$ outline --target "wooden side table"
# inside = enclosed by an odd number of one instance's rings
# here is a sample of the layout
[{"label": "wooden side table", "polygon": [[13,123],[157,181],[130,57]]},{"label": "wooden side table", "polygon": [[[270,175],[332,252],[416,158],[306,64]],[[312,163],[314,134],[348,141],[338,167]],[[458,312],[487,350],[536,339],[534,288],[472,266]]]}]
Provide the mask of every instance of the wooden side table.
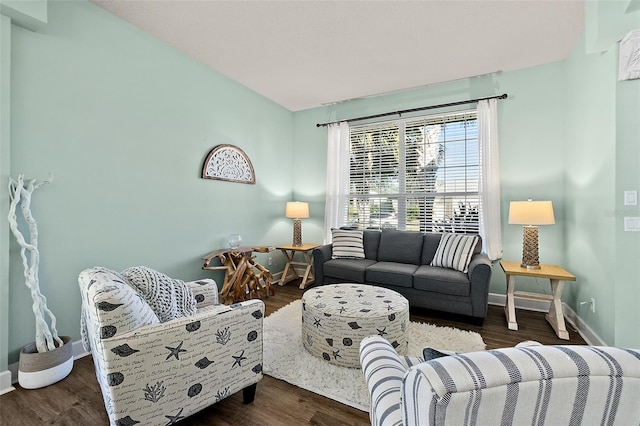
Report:
[{"label": "wooden side table", "polygon": [[[281,278],[279,282],[281,286],[290,281],[299,277],[299,276],[295,269],[295,265],[304,266],[305,270],[302,281],[299,287],[300,289],[304,289],[308,285],[313,283],[315,279],[313,275],[313,260],[311,254],[312,250],[320,246],[317,244],[304,244],[301,246],[295,246],[291,244],[278,246],[275,248],[281,250],[287,261]],[[294,261],[294,257],[296,253],[302,253],[305,262]]]},{"label": "wooden side table", "polygon": [[[219,297],[221,304],[226,302],[233,303],[240,302],[252,297],[260,298],[260,293],[267,297],[276,293],[270,282],[272,276],[269,270],[255,261],[255,256],[252,255],[253,252],[269,252],[274,249],[271,247],[254,246],[250,247],[242,247],[217,250],[203,257],[205,261],[202,270],[225,270],[225,275],[223,285],[219,293]],[[216,257],[222,266],[211,266],[210,263]]]},{"label": "wooden side table", "polygon": [[[500,261],[500,264],[506,276],[507,286],[505,310],[509,330],[518,330],[518,326],[515,313],[515,297],[524,297],[542,300],[547,300],[551,302],[548,314],[545,317],[553,328],[560,339],[569,340],[569,335],[565,323],[562,307],[561,297],[565,281],[575,281],[576,277],[559,266],[553,265],[540,265],[541,269],[528,269],[521,267],[519,262],[505,261]],[[537,278],[549,279],[553,295],[552,296],[535,293],[525,292],[515,292],[515,276],[525,276]]]}]

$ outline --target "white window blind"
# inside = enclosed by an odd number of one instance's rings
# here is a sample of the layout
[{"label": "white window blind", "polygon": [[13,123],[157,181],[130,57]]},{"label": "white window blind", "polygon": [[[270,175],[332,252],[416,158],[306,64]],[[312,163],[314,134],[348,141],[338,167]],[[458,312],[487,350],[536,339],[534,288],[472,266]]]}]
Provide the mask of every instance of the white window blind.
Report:
[{"label": "white window blind", "polygon": [[388,228],[403,230],[469,233],[478,233],[479,213],[479,189],[480,163],[477,120],[475,110],[439,115],[397,120],[370,125],[352,126],[350,130],[350,185],[348,211],[344,212],[344,223],[357,229]]}]

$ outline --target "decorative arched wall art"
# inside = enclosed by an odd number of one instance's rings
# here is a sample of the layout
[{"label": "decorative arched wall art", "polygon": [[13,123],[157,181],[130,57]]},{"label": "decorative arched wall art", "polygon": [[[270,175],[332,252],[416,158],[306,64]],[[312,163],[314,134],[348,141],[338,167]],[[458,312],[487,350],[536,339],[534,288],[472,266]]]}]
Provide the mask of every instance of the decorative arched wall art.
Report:
[{"label": "decorative arched wall art", "polygon": [[233,145],[223,144],[215,147],[210,151],[205,160],[202,170],[202,178],[219,180],[250,184],[255,184],[255,175],[253,166],[250,160],[243,150]]}]

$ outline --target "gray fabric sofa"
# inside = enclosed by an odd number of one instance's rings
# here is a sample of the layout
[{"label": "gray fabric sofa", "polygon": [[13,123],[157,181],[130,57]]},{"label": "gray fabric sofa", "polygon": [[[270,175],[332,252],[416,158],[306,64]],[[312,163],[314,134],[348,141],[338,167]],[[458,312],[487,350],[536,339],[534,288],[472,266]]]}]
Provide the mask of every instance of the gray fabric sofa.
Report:
[{"label": "gray fabric sofa", "polygon": [[430,265],[438,247],[442,233],[424,233],[383,229],[382,231],[372,230],[363,230],[364,259],[332,259],[332,245],[323,245],[313,250],[316,285],[351,282],[382,286],[396,291],[408,299],[411,306],[470,316],[474,323],[481,325],[487,313],[489,285],[492,271],[490,259],[480,252],[480,242],[469,264],[468,273]]}]

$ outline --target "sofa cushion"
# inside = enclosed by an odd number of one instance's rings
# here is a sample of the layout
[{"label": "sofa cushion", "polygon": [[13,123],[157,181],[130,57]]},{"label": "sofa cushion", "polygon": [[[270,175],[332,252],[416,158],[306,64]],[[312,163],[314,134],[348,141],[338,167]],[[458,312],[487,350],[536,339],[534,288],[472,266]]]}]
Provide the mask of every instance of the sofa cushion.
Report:
[{"label": "sofa cushion", "polygon": [[323,268],[324,276],[339,279],[345,282],[364,283],[365,281],[365,269],[375,263],[375,261],[367,259],[332,259],[324,263]]},{"label": "sofa cushion", "polygon": [[391,262],[419,265],[420,261],[423,242],[423,234],[419,232],[410,232],[384,229],[381,233],[378,251],[378,261]]},{"label": "sofa cushion", "polygon": [[432,266],[438,266],[446,268],[451,268],[465,273],[468,272],[468,267],[469,263],[478,243],[478,236],[474,235],[466,235],[450,233],[444,233],[441,239],[434,257],[431,263]]},{"label": "sofa cushion", "polygon": [[430,265],[434,257],[439,245],[442,235],[441,233],[426,232],[423,237],[423,242],[421,260],[420,265]]},{"label": "sofa cushion", "polygon": [[444,294],[459,296],[470,296],[470,282],[467,274],[451,269],[427,265],[421,265],[415,272],[413,276],[413,287],[417,289]]},{"label": "sofa cushion", "polygon": [[344,258],[361,259],[365,258],[363,242],[363,235],[362,231],[335,229],[331,229],[332,237],[332,258],[335,259]]},{"label": "sofa cushion", "polygon": [[382,284],[406,287],[412,287],[413,278],[412,277],[419,265],[391,262],[377,262],[366,269],[365,277],[367,282],[374,284]]},{"label": "sofa cushion", "polygon": [[377,260],[378,253],[378,249],[380,241],[381,234],[380,230],[363,230],[363,241],[365,256],[365,258],[373,260]]}]

